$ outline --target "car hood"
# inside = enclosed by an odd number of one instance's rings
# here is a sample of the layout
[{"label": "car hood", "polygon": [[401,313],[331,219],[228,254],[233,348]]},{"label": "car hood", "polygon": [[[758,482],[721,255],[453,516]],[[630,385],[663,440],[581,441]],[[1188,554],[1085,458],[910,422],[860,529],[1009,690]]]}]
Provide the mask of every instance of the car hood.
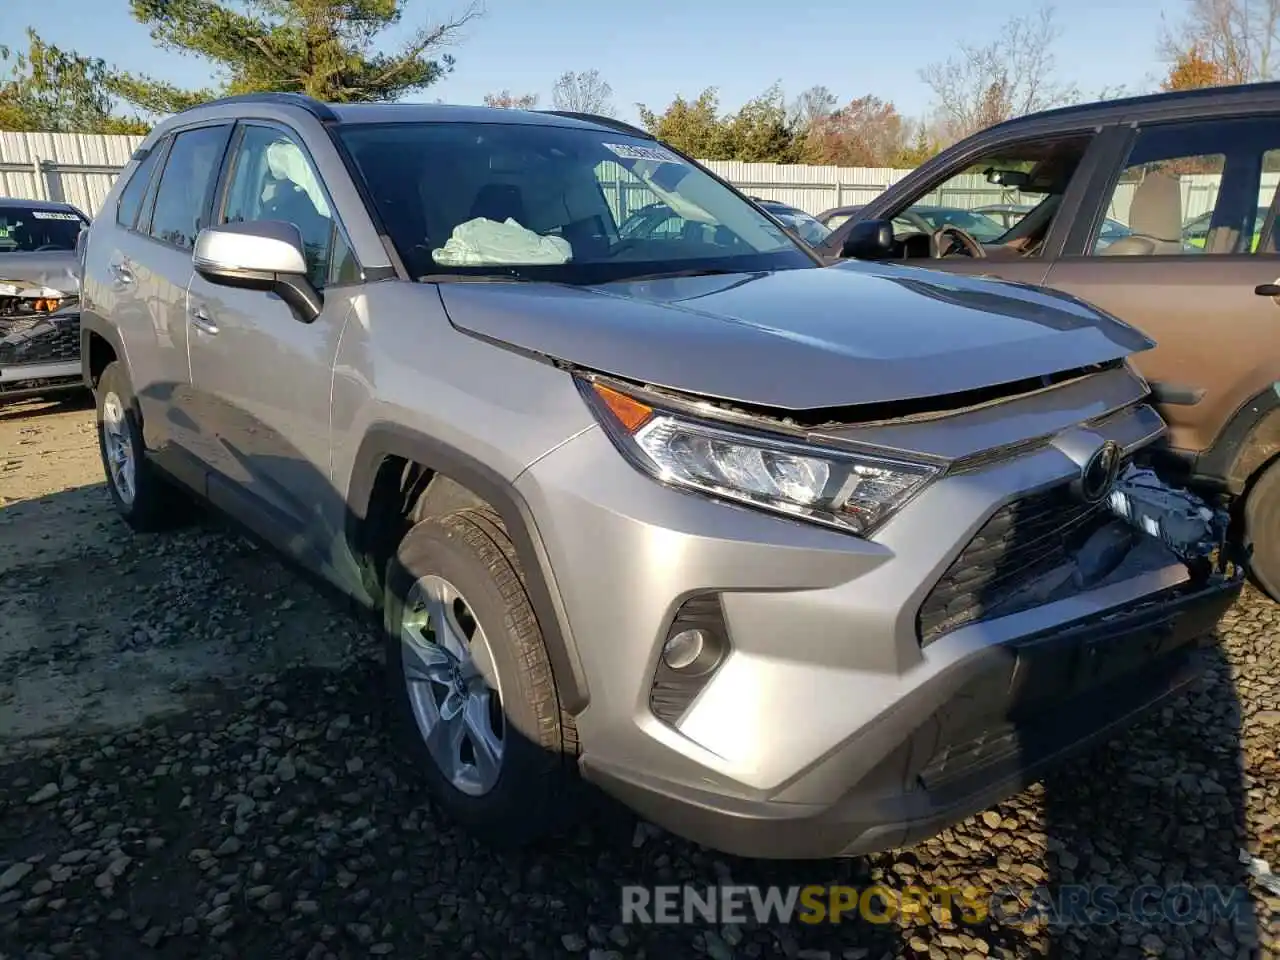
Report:
[{"label": "car hood", "polygon": [[[7,288],[17,287],[16,295],[28,295],[27,291],[53,290],[65,295],[77,296],[79,292],[78,262],[74,251],[47,251],[43,252],[0,252],[0,295],[15,295],[15,291]],[[31,296],[48,294],[32,292]]]},{"label": "car hood", "polygon": [[830,267],[723,276],[680,277],[581,287],[546,284],[449,283],[439,287],[450,320],[462,330],[603,373],[705,397],[792,411],[929,398],[1012,382],[1120,358],[1155,345],[1135,329],[1064,293],[1015,283],[955,276],[925,269],[850,261]]}]

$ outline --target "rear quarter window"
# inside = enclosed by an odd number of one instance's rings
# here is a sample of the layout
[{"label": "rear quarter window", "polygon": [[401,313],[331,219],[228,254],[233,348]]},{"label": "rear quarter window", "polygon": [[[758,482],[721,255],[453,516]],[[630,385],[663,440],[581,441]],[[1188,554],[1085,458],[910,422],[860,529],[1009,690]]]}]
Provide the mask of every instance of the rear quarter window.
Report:
[{"label": "rear quarter window", "polygon": [[161,148],[162,144],[158,142],[134,170],[121,193],[117,206],[116,219],[117,224],[132,229],[137,221],[147,189],[159,155],[163,152]]}]

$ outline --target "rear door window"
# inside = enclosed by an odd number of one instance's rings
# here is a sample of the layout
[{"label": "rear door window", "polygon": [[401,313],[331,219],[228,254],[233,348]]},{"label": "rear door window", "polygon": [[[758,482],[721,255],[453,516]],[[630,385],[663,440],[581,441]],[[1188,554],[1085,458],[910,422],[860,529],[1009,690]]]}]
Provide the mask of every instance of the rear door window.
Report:
[{"label": "rear door window", "polygon": [[1272,119],[1224,120],[1186,121],[1148,126],[1140,130],[1121,169],[1111,182],[1104,199],[1105,206],[1085,249],[1089,256],[1207,256],[1257,253],[1280,178],[1280,132]]},{"label": "rear door window", "polygon": [[183,249],[192,249],[198,231],[208,225],[212,194],[230,130],[230,124],[196,128],[177,134],[165,165],[156,193],[149,231],[152,237]]}]

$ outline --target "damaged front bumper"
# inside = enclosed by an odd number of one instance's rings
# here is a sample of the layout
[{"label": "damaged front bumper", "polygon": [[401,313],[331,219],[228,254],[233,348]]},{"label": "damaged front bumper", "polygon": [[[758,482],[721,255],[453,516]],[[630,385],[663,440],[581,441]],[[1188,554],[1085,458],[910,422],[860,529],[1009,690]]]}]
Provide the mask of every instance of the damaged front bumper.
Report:
[{"label": "damaged front bumper", "polygon": [[51,312],[24,311],[0,316],[0,398],[81,389],[83,385],[80,357],[80,317],[78,305],[73,304]]},{"label": "damaged front bumper", "polygon": [[[1226,515],[1193,495],[1165,486],[1150,472],[1133,470],[1118,483],[1107,508],[1135,532],[1129,557],[1110,572],[1117,578],[1091,588],[1081,609],[1100,604],[1104,607],[1052,627],[1021,633],[1014,614],[1002,621],[1010,637],[1002,642],[975,645],[900,698],[807,775],[808,781],[832,781],[841,770],[860,771],[833,802],[812,805],[792,801],[798,783],[768,798],[750,799],[717,795],[690,785],[662,784],[600,768],[592,776],[636,810],[680,834],[720,850],[746,856],[785,858],[821,858],[859,855],[913,844],[1026,788],[1063,761],[1116,734],[1195,680],[1208,664],[1218,622],[1240,594],[1245,568],[1225,538]],[[1185,556],[1186,578],[1133,595],[1125,603],[1107,604],[1146,564],[1149,576],[1175,552]],[[880,758],[866,767],[859,761],[867,755]]]},{"label": "damaged front bumper", "polygon": [[[809,858],[855,855],[911,842],[987,807],[1042,777],[1053,765],[1145,713],[1190,682],[1212,657],[1216,625],[1243,588],[1243,562],[1226,539],[1226,513],[1142,470],[1128,469],[1107,497],[1084,503],[1074,488],[1082,460],[1071,429],[1045,442],[950,473],[926,489],[871,540],[852,538],[694,497],[653,483],[619,458],[603,433],[588,430],[526,469],[516,486],[536,516],[575,636],[590,704],[577,718],[584,774],[648,818],[683,836],[728,852],[750,856]],[[676,707],[657,667],[664,642],[689,614],[724,637],[729,652]],[[1156,422],[1140,409],[1090,422],[1094,438],[1114,441],[1131,460],[1148,449]],[[939,445],[964,441],[965,420],[944,429],[926,424]]]}]

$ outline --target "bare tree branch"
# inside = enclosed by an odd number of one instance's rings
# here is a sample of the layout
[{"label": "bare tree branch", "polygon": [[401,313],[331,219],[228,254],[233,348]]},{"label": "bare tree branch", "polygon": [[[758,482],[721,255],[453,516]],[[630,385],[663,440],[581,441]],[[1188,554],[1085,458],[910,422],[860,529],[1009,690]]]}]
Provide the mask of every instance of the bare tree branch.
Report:
[{"label": "bare tree branch", "polygon": [[554,85],[552,98],[554,107],[560,110],[596,114],[604,116],[615,116],[616,112],[612,102],[612,88],[601,76],[598,70],[592,69],[579,73],[568,71],[561,75]]},{"label": "bare tree branch", "polygon": [[[484,6],[477,0],[472,3],[459,15],[445,22],[420,30],[415,38],[402,48],[390,67],[374,81],[374,86],[381,86],[388,83],[399,74],[415,65],[428,50],[450,46],[461,32],[465,25],[475,19],[484,15]],[[452,58],[446,55],[450,63]]]},{"label": "bare tree branch", "polygon": [[1166,24],[1160,44],[1160,52],[1174,67],[1191,59],[1209,65],[1217,83],[1232,84],[1256,82],[1274,79],[1277,71],[1276,56],[1280,33],[1280,0],[1188,0],[1186,17],[1172,28]]},{"label": "bare tree branch", "polygon": [[919,74],[934,94],[938,110],[952,138],[958,138],[1004,120],[1071,102],[1079,98],[1077,87],[1057,80],[1053,48],[1061,33],[1054,20],[1054,7],[1046,6],[1035,15],[1014,17],[1006,23],[999,36],[983,47],[960,43],[958,56],[928,65]]},{"label": "bare tree branch", "polygon": [[789,121],[799,133],[805,133],[816,123],[832,115],[840,101],[825,85],[816,85],[799,94],[789,108]]},{"label": "bare tree branch", "polygon": [[530,110],[536,108],[540,96],[536,93],[531,93],[519,95],[511,93],[509,90],[505,89],[497,93],[485,94],[483,100],[486,106],[507,109]]}]

